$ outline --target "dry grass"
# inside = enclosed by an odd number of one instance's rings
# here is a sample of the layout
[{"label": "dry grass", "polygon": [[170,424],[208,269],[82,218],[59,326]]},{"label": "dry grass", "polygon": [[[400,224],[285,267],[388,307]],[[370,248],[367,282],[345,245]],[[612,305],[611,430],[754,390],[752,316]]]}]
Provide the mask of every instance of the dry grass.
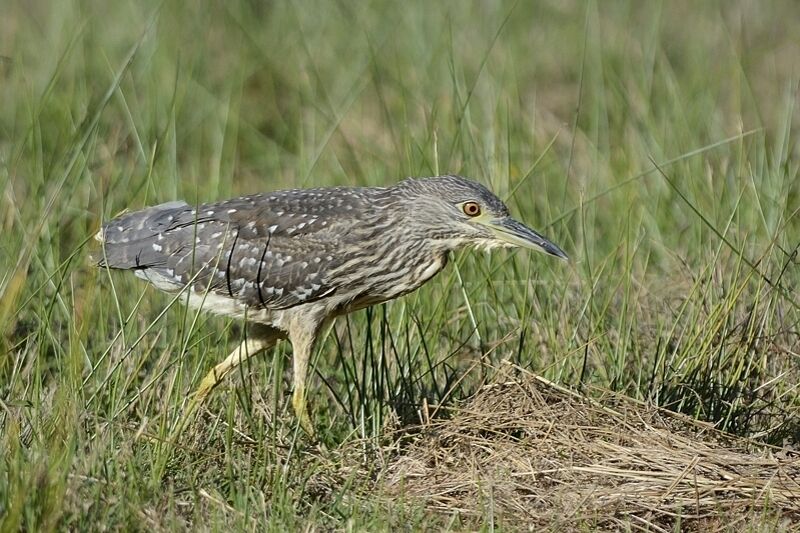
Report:
[{"label": "dry grass", "polygon": [[[393,528],[409,523],[409,513],[430,527],[461,531],[499,527],[506,530],[551,531],[598,530],[667,531],[795,531],[800,525],[800,451],[774,447],[721,432],[708,424],[597,388],[581,393],[568,390],[517,366],[508,364],[498,370],[498,379],[444,413],[431,407],[419,414],[425,422],[413,427],[396,424],[379,445],[372,439],[352,439],[331,448],[307,441],[293,424],[280,424],[265,398],[254,390],[247,403],[254,406],[261,420],[276,429],[272,441],[260,442],[248,435],[248,424],[241,409],[230,410],[231,419],[213,410],[203,410],[193,422],[167,468],[166,478],[179,496],[178,519],[188,529],[202,515],[218,509],[254,528],[260,523],[257,516],[248,517],[225,502],[225,476],[239,454],[255,463],[235,474],[243,476],[258,463],[272,483],[259,488],[269,498],[273,484],[303,488],[299,512],[331,526],[342,509],[360,509],[367,514],[381,508]],[[149,507],[154,531],[170,529],[158,509]],[[200,474],[185,471],[184,464],[194,464]],[[200,496],[193,504],[190,496],[189,486]],[[221,427],[210,440],[208,427]]]},{"label": "dry grass", "polygon": [[[484,386],[476,395],[453,410],[451,419],[428,422],[410,437],[407,432],[381,453],[377,489],[390,501],[400,497],[469,524],[490,517],[509,528],[626,528],[662,531],[677,527],[704,530],[739,530],[744,523],[752,524],[769,514],[771,523],[785,528],[800,527],[800,454],[786,449],[769,448],[718,431],[708,425],[607,392],[599,401],[565,389],[510,365],[504,382]],[[353,479],[353,468],[340,479]]]}]

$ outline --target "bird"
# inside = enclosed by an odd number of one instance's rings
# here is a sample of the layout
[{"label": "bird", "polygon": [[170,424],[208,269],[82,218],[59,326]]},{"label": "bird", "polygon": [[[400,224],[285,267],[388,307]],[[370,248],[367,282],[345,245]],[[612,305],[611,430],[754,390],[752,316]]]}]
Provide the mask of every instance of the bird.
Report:
[{"label": "bird", "polygon": [[123,214],[102,224],[94,238],[102,244],[95,261],[100,268],[129,270],[161,291],[180,295],[180,299],[190,307],[248,322],[248,333],[238,347],[208,372],[193,397],[200,404],[212,390],[244,360],[288,338],[293,348],[292,406],[301,428],[311,436],[315,435],[307,404],[306,383],[310,357],[321,332],[335,317],[406,295],[430,280],[446,266],[452,252],[467,247],[489,250],[504,247],[529,248],[567,261],[567,253],[541,234],[511,217],[508,207],[484,185],[457,175],[407,179],[382,187],[338,187],[279,190],[201,204],[174,201]]}]

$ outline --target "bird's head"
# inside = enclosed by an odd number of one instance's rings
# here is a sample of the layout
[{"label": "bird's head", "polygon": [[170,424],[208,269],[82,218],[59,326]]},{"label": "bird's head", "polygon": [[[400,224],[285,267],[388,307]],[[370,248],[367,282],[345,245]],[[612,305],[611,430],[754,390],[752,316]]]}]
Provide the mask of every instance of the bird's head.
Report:
[{"label": "bird's head", "polygon": [[427,237],[445,242],[452,248],[471,246],[487,249],[499,247],[522,247],[542,252],[566,260],[568,256],[558,246],[537,232],[511,217],[505,204],[483,185],[458,176],[442,176],[430,178],[404,180],[397,186],[406,190],[406,197],[411,200],[411,219],[416,221],[416,226],[424,226],[423,231]]}]

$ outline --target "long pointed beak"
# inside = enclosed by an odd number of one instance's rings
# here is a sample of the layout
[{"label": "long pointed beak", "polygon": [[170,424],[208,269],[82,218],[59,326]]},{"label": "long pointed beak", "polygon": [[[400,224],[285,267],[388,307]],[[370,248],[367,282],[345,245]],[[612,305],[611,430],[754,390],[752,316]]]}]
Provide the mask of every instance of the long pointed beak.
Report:
[{"label": "long pointed beak", "polygon": [[505,217],[486,222],[487,227],[494,231],[495,237],[499,240],[512,245],[535,250],[557,257],[563,260],[568,260],[568,257],[564,251],[555,244],[537,232],[510,217]]}]

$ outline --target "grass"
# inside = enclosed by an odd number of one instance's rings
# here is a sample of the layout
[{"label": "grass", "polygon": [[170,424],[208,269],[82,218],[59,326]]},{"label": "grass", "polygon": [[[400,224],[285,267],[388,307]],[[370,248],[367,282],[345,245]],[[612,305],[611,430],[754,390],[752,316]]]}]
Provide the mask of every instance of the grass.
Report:
[{"label": "grass", "polygon": [[[610,389],[711,423],[726,432],[789,448],[800,442],[800,350],[798,122],[798,8],[794,3],[554,2],[271,3],[37,2],[13,0],[0,19],[0,520],[3,531],[79,529],[374,529],[471,526],[427,510],[422,501],[399,499],[394,506],[351,496],[381,474],[328,479],[331,456],[355,442],[385,443],[388,431],[437,416],[496,377],[493,368],[504,359],[572,389]],[[515,214],[559,243],[574,259],[569,265],[521,252],[462,253],[446,271],[413,295],[339,320],[317,352],[311,400],[324,451],[300,436],[288,406],[289,350],[283,345],[249,364],[215,393],[201,419],[176,438],[188,392],[243,334],[243,325],[187,311],[132,277],[92,269],[87,259],[98,224],[122,210],[180,198],[195,202],[284,187],[320,185],[384,185],[406,176],[457,173],[480,179],[506,200]],[[477,527],[495,524],[488,513]]]}]

